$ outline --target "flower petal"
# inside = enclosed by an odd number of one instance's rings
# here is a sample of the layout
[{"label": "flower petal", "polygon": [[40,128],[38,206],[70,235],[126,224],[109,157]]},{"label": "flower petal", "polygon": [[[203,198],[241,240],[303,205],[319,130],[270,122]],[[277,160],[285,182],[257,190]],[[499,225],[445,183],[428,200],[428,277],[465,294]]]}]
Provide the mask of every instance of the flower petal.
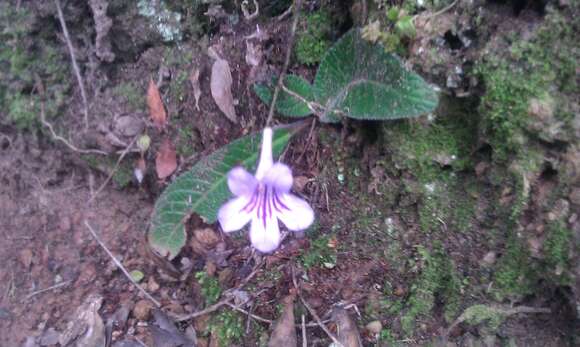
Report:
[{"label": "flower petal", "polygon": [[263,130],[263,138],[260,157],[257,169],[255,175],[256,179],[261,180],[269,169],[273,166],[272,144],[272,140],[273,134],[272,128],[268,127]]},{"label": "flower petal", "polygon": [[264,253],[269,253],[277,249],[281,241],[281,237],[278,222],[275,216],[272,215],[270,218],[264,219],[255,217],[252,219],[250,231],[250,239],[253,246],[260,251]]},{"label": "flower petal", "polygon": [[284,193],[288,193],[292,186],[293,182],[293,178],[291,170],[288,166],[282,163],[275,163],[265,174],[263,181],[264,182],[274,188],[277,192]]},{"label": "flower petal", "polygon": [[251,210],[244,209],[250,201],[250,197],[246,196],[242,196],[233,199],[222,205],[218,212],[218,220],[224,232],[230,232],[238,230],[245,226],[252,218]]},{"label": "flower petal", "polygon": [[236,167],[229,171],[227,176],[227,180],[228,186],[231,192],[236,196],[248,195],[252,194],[256,187],[258,183],[255,177],[243,168],[241,167]]},{"label": "flower petal", "polygon": [[308,228],[314,222],[314,212],[308,203],[304,200],[292,194],[286,193],[288,194],[279,194],[274,197],[274,204],[276,212],[276,216],[282,221],[289,230],[298,231]]}]

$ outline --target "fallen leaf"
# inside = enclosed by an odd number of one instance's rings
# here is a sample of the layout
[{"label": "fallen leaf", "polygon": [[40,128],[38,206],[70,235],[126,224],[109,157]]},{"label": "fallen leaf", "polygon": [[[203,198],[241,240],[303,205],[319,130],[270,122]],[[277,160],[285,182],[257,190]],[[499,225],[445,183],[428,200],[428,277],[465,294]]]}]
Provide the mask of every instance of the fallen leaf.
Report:
[{"label": "fallen leaf", "polygon": [[157,174],[159,179],[164,179],[168,177],[176,170],[177,166],[177,158],[175,149],[173,145],[167,137],[162,144],[157,154],[156,159],[156,168]]},{"label": "fallen leaf", "polygon": [[161,129],[165,126],[167,118],[166,112],[158,88],[152,79],[150,79],[147,94],[147,102],[151,118],[155,126],[159,129]]},{"label": "fallen leaf", "polygon": [[87,346],[104,347],[106,339],[105,334],[105,326],[98,312],[102,304],[103,298],[100,294],[90,294],[77,309],[74,315],[67,325],[65,329],[61,334],[59,338],[60,345],[64,347],[71,346]]},{"label": "fallen leaf", "polygon": [[336,323],[337,327],[337,338],[340,343],[345,347],[363,347],[362,343],[361,338],[355,323],[350,317],[345,309],[339,307],[335,307],[332,312],[332,320]]},{"label": "fallen leaf", "polygon": [[176,327],[173,321],[160,310],[156,309],[153,312],[155,323],[149,327],[154,342],[153,346],[176,347],[195,347],[195,343],[192,341]]},{"label": "fallen leaf", "polygon": [[191,73],[189,77],[190,82],[192,86],[194,98],[195,100],[195,106],[198,111],[200,110],[199,105],[199,101],[201,94],[201,90],[199,78],[200,78],[200,72],[201,72],[199,68],[194,68]]},{"label": "fallen leaf", "polygon": [[251,42],[250,41],[246,41],[246,51],[245,60],[248,65],[253,66],[258,66],[261,62],[263,53],[260,45],[255,45]]},{"label": "fallen leaf", "polygon": [[212,96],[218,107],[226,116],[230,120],[235,123],[237,123],[237,117],[235,112],[234,103],[231,87],[232,87],[232,77],[229,63],[223,59],[217,59],[212,66],[212,70],[210,87]]},{"label": "fallen leaf", "polygon": [[295,326],[294,309],[294,303],[295,295],[290,295],[283,299],[284,307],[283,311],[279,319],[275,323],[271,337],[268,343],[268,347],[286,346],[290,347],[297,346],[297,339]]}]

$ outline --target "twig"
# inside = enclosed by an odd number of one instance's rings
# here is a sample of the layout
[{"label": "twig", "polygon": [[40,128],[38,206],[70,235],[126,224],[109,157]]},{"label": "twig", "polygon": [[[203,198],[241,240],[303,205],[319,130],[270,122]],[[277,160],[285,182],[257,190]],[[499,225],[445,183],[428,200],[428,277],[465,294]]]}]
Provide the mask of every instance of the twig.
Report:
[{"label": "twig", "polygon": [[26,300],[28,300],[37,295],[42,293],[57,289],[67,285],[71,283],[71,281],[69,280],[67,281],[61,282],[57,284],[50,287],[35,291],[27,295],[23,301]]},{"label": "twig", "polygon": [[232,297],[227,297],[212,305],[202,310],[191,313],[183,316],[175,317],[175,322],[180,322],[184,321],[204,315],[215,311],[231,302],[234,298]]},{"label": "twig", "polygon": [[270,125],[274,112],[276,104],[280,89],[282,87],[284,78],[289,64],[295,37],[296,29],[297,28],[300,11],[301,4],[302,0],[295,0],[293,5],[294,11],[294,19],[292,25],[291,31],[286,54],[285,61],[276,86],[274,92],[270,106],[268,117],[266,121],[266,128]]},{"label": "twig", "polygon": [[68,31],[62,10],[60,0],[54,0],[57,10],[58,16],[67,45],[73,67],[80,90],[83,103],[83,111],[84,115],[85,131],[88,130],[88,104],[86,94],[82,77],[80,70],[77,63],[73,45],[69,35]]},{"label": "twig", "polygon": [[304,298],[298,285],[296,280],[295,271],[294,267],[292,267],[292,278],[293,284],[302,303],[316,321],[321,329],[328,335],[337,347],[345,347],[334,335],[325,325],[315,311],[311,307]]},{"label": "twig", "polygon": [[282,13],[282,14],[277,17],[277,21],[281,21],[283,20],[292,13],[293,9],[293,5],[292,5],[287,9]]},{"label": "twig", "polygon": [[307,347],[307,338],[305,320],[305,315],[303,314],[301,315],[302,329],[302,343],[303,347]]},{"label": "twig", "polygon": [[103,151],[91,149],[81,149],[75,146],[67,140],[56,133],[52,125],[46,120],[44,104],[44,101],[42,101],[40,106],[40,110],[41,122],[49,131],[54,140],[64,143],[67,147],[75,152],[86,154],[91,154],[108,155],[109,153]]},{"label": "twig", "polygon": [[139,137],[139,135],[137,135],[129,144],[121,154],[112,170],[109,175],[97,190],[91,196],[88,202],[89,205],[105,187],[114,175],[123,159],[129,151],[129,150],[133,145]]},{"label": "twig", "polygon": [[[436,12],[425,17],[424,20],[427,21],[446,12],[455,6],[459,1],[460,0],[456,0],[451,3],[451,4],[444,8]],[[414,15],[411,20],[413,24],[415,21],[415,19],[420,15]]]},{"label": "twig", "polygon": [[273,321],[254,314],[248,311],[243,309],[238,306],[233,304],[229,301],[226,305],[233,309],[233,310],[238,311],[249,316],[250,317],[258,321],[269,324],[273,324]]},{"label": "twig", "polygon": [[99,244],[105,251],[113,261],[115,264],[125,275],[139,291],[144,294],[146,298],[153,302],[158,308],[161,307],[161,303],[154,298],[142,287],[136,282],[122,264],[110,251],[101,240],[87,220],[85,220],[84,223],[92,235]]},{"label": "twig", "polygon": [[[261,262],[255,266],[253,271],[243,280],[241,281],[239,285],[224,292],[222,295],[224,298],[212,305],[200,311],[197,311],[186,315],[173,317],[176,322],[184,321],[204,315],[215,311],[221,308],[222,306],[231,304],[231,302],[234,298],[231,293],[244,287],[256,274],[260,269],[263,263]],[[246,313],[248,311],[243,311]]]}]

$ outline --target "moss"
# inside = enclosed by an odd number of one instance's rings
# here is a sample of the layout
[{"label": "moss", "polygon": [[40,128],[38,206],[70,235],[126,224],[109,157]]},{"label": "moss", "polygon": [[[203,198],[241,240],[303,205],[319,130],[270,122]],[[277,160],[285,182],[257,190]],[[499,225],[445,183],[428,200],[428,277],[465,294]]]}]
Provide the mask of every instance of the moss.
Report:
[{"label": "moss", "polygon": [[212,336],[216,336],[220,347],[224,347],[231,346],[241,341],[245,331],[242,317],[238,313],[231,311],[224,311],[226,310],[220,312],[217,316],[213,317],[208,328],[211,332]]},{"label": "moss", "polygon": [[323,10],[319,10],[306,16],[297,35],[296,50],[296,56],[299,62],[303,64],[315,64],[321,61],[322,57],[331,45],[329,38],[332,27],[332,23],[329,13]]},{"label": "moss", "polygon": [[420,245],[418,251],[424,264],[420,275],[411,288],[411,293],[407,302],[407,311],[401,318],[401,323],[404,333],[409,336],[413,334],[416,320],[420,316],[429,316],[435,304],[437,298],[445,307],[445,318],[449,320],[456,315],[460,301],[460,282],[454,268],[453,264],[442,248],[441,244],[435,243],[434,250],[430,253]]},{"label": "moss", "polygon": [[314,267],[320,267],[333,268],[336,266],[337,256],[336,246],[333,245],[334,235],[323,235],[311,241],[310,248],[300,256],[300,261],[305,268],[308,269]]},{"label": "moss", "polygon": [[566,270],[570,267],[570,246],[572,239],[572,234],[571,230],[567,228],[564,222],[560,221],[554,221],[547,226],[548,235],[544,243],[543,250],[547,271],[556,276],[556,281],[560,280],[564,284],[568,282]]},{"label": "moss", "polygon": [[201,287],[201,293],[204,299],[207,306],[211,305],[217,302],[217,301],[221,295],[221,288],[217,279],[208,275],[208,273],[204,271],[195,273],[195,277]]},{"label": "moss", "polygon": [[[530,40],[515,39],[507,53],[503,50],[480,62],[475,70],[485,84],[486,92],[481,99],[480,111],[483,116],[485,128],[494,151],[494,158],[499,161],[504,161],[525,151],[528,144],[533,138],[527,131],[534,120],[529,113],[530,102],[534,100],[553,100],[555,118],[564,121],[570,121],[574,102],[578,89],[576,74],[576,63],[580,57],[580,53],[575,48],[577,39],[575,34],[580,28],[580,19],[576,16],[565,17],[565,15],[548,6],[546,18]],[[546,127],[540,125],[534,136],[539,136]],[[576,2],[573,6],[577,9],[580,5]]]},{"label": "moss", "polygon": [[129,108],[134,111],[141,110],[145,109],[146,105],[146,100],[143,96],[143,92],[140,87],[139,87],[132,82],[123,82],[114,87],[112,93],[116,96],[123,98]]},{"label": "moss", "polygon": [[495,289],[493,293],[497,300],[501,301],[506,298],[515,300],[534,292],[537,279],[536,273],[533,267],[529,260],[530,256],[522,241],[512,232],[508,238],[506,247],[504,253],[497,263],[496,270],[494,274],[494,281]]},{"label": "moss", "polygon": [[[69,87],[68,77],[69,73],[68,67],[65,62],[67,57],[52,47],[56,44],[50,38],[39,35],[32,37],[37,18],[23,7],[17,11],[11,4],[2,3],[0,7],[0,77],[0,112],[5,113],[8,120],[20,129],[32,129],[39,126],[39,116],[41,99],[45,101],[45,118],[50,119],[56,117],[64,104],[64,98]],[[42,87],[42,94],[39,87]]]},{"label": "moss", "polygon": [[496,309],[490,306],[479,304],[477,305],[473,305],[466,309],[462,315],[465,319],[465,322],[471,325],[477,325],[481,324],[485,322],[489,328],[493,331],[497,330],[503,322],[505,318],[505,313],[501,310]]},{"label": "moss", "polygon": [[[86,161],[89,166],[94,169],[108,174],[115,168],[117,160],[116,158],[112,158],[95,155],[86,154],[81,156],[82,159]],[[133,178],[133,167],[127,160],[123,160],[116,169],[112,177],[112,181],[115,183],[116,187],[121,189],[126,187],[132,182]]]}]

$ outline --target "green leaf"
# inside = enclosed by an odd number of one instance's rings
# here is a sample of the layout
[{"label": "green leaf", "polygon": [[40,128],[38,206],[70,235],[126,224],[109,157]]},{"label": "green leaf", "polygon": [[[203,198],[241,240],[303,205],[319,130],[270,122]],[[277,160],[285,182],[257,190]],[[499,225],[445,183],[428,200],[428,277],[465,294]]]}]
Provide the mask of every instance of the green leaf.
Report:
[{"label": "green leaf", "polygon": [[[276,110],[281,114],[288,117],[304,117],[312,114],[312,111],[304,101],[282,90],[280,90],[276,104]],[[284,80],[284,86],[289,90],[297,94],[307,101],[311,102],[314,99],[312,85],[300,76],[292,75],[287,75]],[[272,98],[273,88],[260,84],[254,84],[254,91],[265,104],[270,105]]]},{"label": "green leaf", "polygon": [[[151,246],[161,255],[173,259],[180,251],[186,242],[186,235],[184,223],[191,213],[198,213],[206,223],[214,223],[217,219],[217,214],[219,207],[231,197],[227,184],[227,173],[236,166],[242,166],[249,170],[253,171],[257,163],[262,136],[261,132],[243,137],[232,142],[200,160],[187,172],[176,178],[174,182],[166,188],[157,201],[152,216],[148,239]],[[274,156],[280,155],[293,133],[292,128],[287,127],[275,129],[272,143]]]},{"label": "green leaf", "polygon": [[316,101],[327,109],[321,117],[321,121],[336,122],[341,115],[357,119],[366,119],[383,120],[413,117],[433,111],[438,103],[438,97],[435,91],[418,75],[406,69],[398,58],[386,52],[382,46],[372,44],[362,39],[359,29],[353,29],[346,34],[327,52],[320,65],[314,83],[314,92]]}]

